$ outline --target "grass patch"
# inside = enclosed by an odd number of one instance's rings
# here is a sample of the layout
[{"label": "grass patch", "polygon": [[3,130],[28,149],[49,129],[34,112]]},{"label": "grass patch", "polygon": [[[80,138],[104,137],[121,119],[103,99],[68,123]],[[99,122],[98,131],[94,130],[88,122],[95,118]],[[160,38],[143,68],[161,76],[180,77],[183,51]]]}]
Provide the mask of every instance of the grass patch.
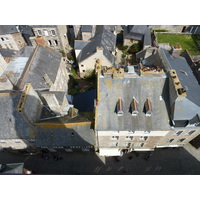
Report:
[{"label": "grass patch", "polygon": [[192,55],[200,55],[200,49],[199,42],[200,44],[200,39],[198,35],[182,34],[175,34],[161,33],[157,33],[156,35],[158,44],[159,43],[169,43],[171,45],[175,45],[180,44],[183,50],[183,51],[187,49],[190,53]]}]

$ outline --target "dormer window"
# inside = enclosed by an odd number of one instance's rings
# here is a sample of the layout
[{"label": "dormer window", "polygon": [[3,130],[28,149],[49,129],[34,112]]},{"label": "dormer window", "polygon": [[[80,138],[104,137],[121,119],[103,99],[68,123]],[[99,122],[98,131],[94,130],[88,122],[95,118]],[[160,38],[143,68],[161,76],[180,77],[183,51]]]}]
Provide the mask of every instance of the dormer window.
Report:
[{"label": "dormer window", "polygon": [[123,110],[123,106],[121,97],[120,96],[117,102],[116,109],[118,117],[119,116],[123,116],[123,112],[124,114]]},{"label": "dormer window", "polygon": [[147,98],[146,102],[145,103],[145,108],[146,116],[151,116],[152,114],[152,110],[151,101]]},{"label": "dormer window", "polygon": [[132,116],[137,116],[138,112],[137,103],[136,99],[133,97],[131,105],[131,112]]}]

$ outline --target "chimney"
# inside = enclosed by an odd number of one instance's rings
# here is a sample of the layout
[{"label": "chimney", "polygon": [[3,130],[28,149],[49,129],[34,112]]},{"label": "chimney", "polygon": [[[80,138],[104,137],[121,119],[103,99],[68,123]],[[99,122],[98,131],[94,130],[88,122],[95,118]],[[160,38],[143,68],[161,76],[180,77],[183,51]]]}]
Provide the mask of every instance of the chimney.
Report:
[{"label": "chimney", "polygon": [[37,36],[39,37],[35,38],[36,43],[43,46],[47,46],[47,45],[43,37],[41,36]]},{"label": "chimney", "polygon": [[123,108],[122,101],[121,97],[119,97],[116,108],[117,110],[116,109],[117,112],[118,117],[119,116],[123,116]]},{"label": "chimney", "polygon": [[182,50],[181,45],[176,45],[172,46],[172,55],[177,58],[178,57],[179,57]]},{"label": "chimney", "polygon": [[103,52],[103,48],[99,46],[97,46],[96,49],[96,51],[100,53]]}]

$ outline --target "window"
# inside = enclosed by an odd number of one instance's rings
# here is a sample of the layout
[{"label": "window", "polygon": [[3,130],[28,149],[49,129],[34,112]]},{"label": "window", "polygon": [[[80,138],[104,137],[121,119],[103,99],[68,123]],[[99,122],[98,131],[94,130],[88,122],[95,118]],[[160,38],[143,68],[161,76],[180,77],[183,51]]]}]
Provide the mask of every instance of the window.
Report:
[{"label": "window", "polygon": [[49,40],[47,41],[49,46],[53,45],[52,44],[51,40]]},{"label": "window", "polygon": [[187,138],[182,138],[178,141],[182,142]]},{"label": "window", "polygon": [[113,146],[118,146],[118,142],[111,142],[110,145]]},{"label": "window", "polygon": [[114,140],[118,140],[119,138],[119,136],[112,136],[111,139]]},{"label": "window", "polygon": [[183,131],[177,131],[172,135],[176,135],[179,136]]},{"label": "window", "polygon": [[9,38],[7,37],[5,37],[5,40],[9,41]]},{"label": "window", "polygon": [[41,30],[37,30],[37,34],[40,36],[42,36],[42,34]]},{"label": "window", "polygon": [[71,137],[74,137],[74,133],[72,131],[71,133]]},{"label": "window", "polygon": [[43,30],[45,36],[49,36],[48,30]]},{"label": "window", "polygon": [[134,131],[128,131],[129,134],[134,134]]},{"label": "window", "polygon": [[82,71],[85,72],[85,70]]},{"label": "window", "polygon": [[192,130],[188,132],[187,135],[192,135],[195,131],[196,130]]},{"label": "window", "polygon": [[142,136],[141,135],[140,140],[147,140],[149,138],[146,136]]},{"label": "window", "polygon": [[51,30],[52,37],[53,36],[55,36],[56,35],[55,30]]},{"label": "window", "polygon": [[134,146],[137,147],[143,147],[144,145],[144,143],[135,143]]},{"label": "window", "polygon": [[133,39],[130,39],[130,43],[133,44]]},{"label": "window", "polygon": [[132,140],[133,138],[133,136],[126,136],[126,138],[124,139],[128,140]]},{"label": "window", "polygon": [[57,46],[58,46],[58,41],[56,40],[54,40],[54,45]]},{"label": "window", "polygon": [[18,43],[21,43],[21,41],[18,41]]},{"label": "window", "polygon": [[83,63],[81,66],[82,67],[84,67]]},{"label": "window", "polygon": [[1,37],[1,40],[4,41],[4,39],[5,38]]},{"label": "window", "polygon": [[131,146],[131,143],[126,142],[125,144],[124,142],[124,146],[129,147]]},{"label": "window", "polygon": [[167,142],[171,143],[174,139],[167,139]]}]

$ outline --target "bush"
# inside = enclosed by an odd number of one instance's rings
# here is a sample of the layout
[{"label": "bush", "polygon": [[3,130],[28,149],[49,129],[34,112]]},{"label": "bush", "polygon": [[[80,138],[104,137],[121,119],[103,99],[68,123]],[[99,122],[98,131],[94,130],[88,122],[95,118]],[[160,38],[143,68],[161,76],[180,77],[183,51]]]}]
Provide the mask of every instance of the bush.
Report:
[{"label": "bush", "polygon": [[96,77],[95,70],[89,70],[86,72],[85,79],[90,80],[95,80]]},{"label": "bush", "polygon": [[126,45],[122,47],[122,51],[125,52],[123,51],[127,51],[128,47],[127,45]]},{"label": "bush", "polygon": [[60,52],[64,58],[66,55],[66,54],[64,50],[60,50]]}]

